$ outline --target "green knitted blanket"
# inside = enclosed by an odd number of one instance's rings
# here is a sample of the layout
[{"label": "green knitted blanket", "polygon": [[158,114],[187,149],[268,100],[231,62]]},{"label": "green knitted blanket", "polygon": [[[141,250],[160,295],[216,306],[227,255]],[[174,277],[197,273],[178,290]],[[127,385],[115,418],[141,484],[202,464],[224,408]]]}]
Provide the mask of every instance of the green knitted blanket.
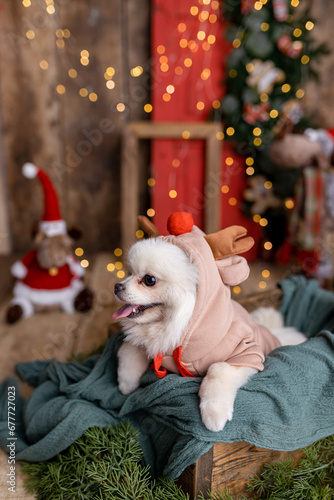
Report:
[{"label": "green knitted blanket", "polygon": [[[334,295],[320,289],[315,281],[308,281],[302,277],[292,277],[282,282],[283,298],[281,307],[288,324],[295,326],[312,338],[306,344],[278,348],[266,358],[264,371],[255,375],[237,394],[233,419],[218,433],[209,432],[201,423],[198,394],[201,378],[186,378],[173,374],[159,380],[151,370],[143,376],[140,388],[128,396],[121,395],[117,387],[117,352],[122,342],[122,332],[112,336],[101,356],[94,356],[81,363],[75,362],[39,361],[17,364],[18,375],[37,388],[26,402],[20,395],[16,378],[10,377],[0,385],[0,446],[8,451],[7,444],[15,439],[16,460],[45,461],[66,448],[89,427],[111,425],[128,419],[140,432],[140,442],[147,462],[152,468],[153,475],[157,476],[163,473],[172,478],[177,478],[189,464],[193,463],[216,442],[246,441],[261,447],[279,450],[291,450],[304,447],[319,439],[334,433],[334,325]],[[8,425],[8,386],[15,386],[15,436],[10,436]]]}]

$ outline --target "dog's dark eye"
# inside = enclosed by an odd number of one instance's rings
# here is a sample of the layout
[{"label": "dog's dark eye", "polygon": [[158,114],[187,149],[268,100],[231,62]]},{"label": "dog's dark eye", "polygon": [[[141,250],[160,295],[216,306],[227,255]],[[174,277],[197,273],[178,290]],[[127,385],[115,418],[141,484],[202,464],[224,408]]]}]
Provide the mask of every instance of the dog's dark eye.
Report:
[{"label": "dog's dark eye", "polygon": [[145,275],[143,278],[143,281],[146,286],[154,286],[156,283],[156,278],[153,276],[149,275]]}]

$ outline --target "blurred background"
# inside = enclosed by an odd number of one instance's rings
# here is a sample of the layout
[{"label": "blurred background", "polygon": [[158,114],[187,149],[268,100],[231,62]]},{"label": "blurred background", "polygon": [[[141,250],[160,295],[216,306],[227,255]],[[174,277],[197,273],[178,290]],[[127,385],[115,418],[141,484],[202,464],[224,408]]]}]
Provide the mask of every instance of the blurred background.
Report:
[{"label": "blurred background", "polygon": [[[293,187],[299,174],[284,165],[283,183],[269,167],[264,173],[262,165],[264,154],[273,139],[272,132],[286,103],[297,100],[301,107],[291,112],[297,132],[299,113],[312,119],[308,126],[329,130],[334,126],[332,116],[333,88],[332,17],[334,6],[324,0],[276,2],[186,0],[182,2],[95,0],[2,0],[0,7],[0,86],[1,254],[26,251],[31,245],[31,226],[41,217],[42,193],[37,183],[25,180],[21,171],[22,164],[28,160],[43,168],[51,177],[59,196],[63,216],[69,225],[79,226],[83,230],[82,247],[89,252],[112,250],[121,245],[121,201],[122,137],[128,123],[144,120],[156,122],[219,122],[222,132],[217,139],[222,142],[221,173],[219,180],[220,226],[243,222],[258,241],[274,239],[277,249],[286,235],[286,219],[294,194]],[[170,212],[181,208],[192,212],[196,223],[202,227],[205,202],[205,143],[191,140],[146,140],[140,142],[140,180],[128,178],[126,183],[139,182],[139,206],[141,213],[148,213],[162,232],[166,232],[165,221]],[[274,185],[267,192],[283,200],[283,208],[262,200],[265,206],[249,211],[267,179]],[[253,60],[273,63],[270,67],[257,69],[263,89],[258,90],[256,80],[249,82]],[[321,56],[317,50],[325,41],[329,55]],[[251,255],[252,259],[264,253],[259,244]],[[245,193],[253,170],[250,191]],[[265,175],[262,184],[256,174]]]},{"label": "blurred background", "polygon": [[[252,281],[231,290],[235,297],[268,290],[289,273],[299,272],[318,279],[321,285],[331,288],[333,279],[334,174],[332,169],[334,92],[331,80],[334,68],[332,25],[334,5],[323,0],[185,0],[181,2],[157,0],[1,0],[0,6],[0,252],[1,298],[8,297],[14,284],[9,272],[11,263],[34,247],[33,229],[42,217],[44,202],[40,182],[23,177],[22,164],[32,162],[48,174],[58,195],[62,217],[69,227],[80,228],[83,237],[73,246],[76,257],[90,277],[96,263],[104,280],[113,282],[124,277],[124,256],[131,242],[145,236],[135,220],[138,213],[147,215],[165,235],[168,214],[182,209],[191,213],[197,226],[211,232],[235,223],[245,226],[257,243],[246,255],[254,270]],[[106,303],[112,301],[112,285],[108,286]]]},{"label": "blurred background", "polygon": [[[334,134],[334,46],[333,35],[334,2],[323,0],[69,0],[0,0],[0,376],[13,373],[16,361],[54,358],[64,361],[97,348],[119,327],[111,319],[116,306],[113,291],[115,282],[126,276],[125,256],[130,243],[145,236],[135,219],[139,213],[150,218],[162,234],[167,234],[166,219],[172,211],[190,211],[196,224],[209,233],[234,224],[243,225],[256,243],[246,255],[251,267],[250,279],[232,289],[233,297],[256,305],[257,296],[267,294],[268,305],[277,303],[276,282],[295,272],[317,279],[320,285],[333,290],[334,220],[334,179],[333,166]],[[39,180],[25,178],[21,170],[24,162],[31,162],[47,172],[59,198],[61,215],[68,227],[80,229],[82,237],[74,242],[73,253],[85,274],[85,286],[93,291],[93,303],[86,314],[34,309],[32,316],[10,325],[5,321],[14,286],[11,265],[36,246],[34,235],[44,209],[43,193]],[[57,277],[58,266],[51,266],[49,274]],[[16,486],[24,498],[21,478]],[[7,491],[5,474],[0,490]],[[0,454],[5,468],[6,455]]]}]

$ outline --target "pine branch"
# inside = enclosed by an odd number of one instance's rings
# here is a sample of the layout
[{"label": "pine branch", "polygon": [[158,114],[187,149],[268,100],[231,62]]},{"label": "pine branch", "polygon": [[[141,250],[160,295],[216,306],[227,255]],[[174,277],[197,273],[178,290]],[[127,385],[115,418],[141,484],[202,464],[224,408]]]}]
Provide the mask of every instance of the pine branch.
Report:
[{"label": "pine branch", "polygon": [[[23,470],[27,475],[25,482],[26,491],[41,500],[191,500],[188,494],[184,493],[176,483],[164,477],[156,481],[151,481],[149,468],[141,465],[142,452],[138,440],[138,432],[128,423],[123,423],[113,428],[109,427],[102,428],[94,427],[89,429],[65,451],[59,454],[52,461],[37,463],[24,463]],[[261,475],[252,478],[248,487],[258,499],[323,500],[334,500],[334,436],[322,440],[305,449],[303,457],[296,468],[290,459],[270,465],[265,464]],[[194,500],[238,500],[227,491],[223,492],[212,492],[207,495],[201,494]]]},{"label": "pine branch", "polygon": [[[202,493],[198,496],[197,500],[236,500],[236,498],[230,494],[228,489],[227,489],[223,492],[211,492],[208,497],[205,497],[203,493]],[[247,498],[243,497],[238,499],[238,500],[242,500]]]},{"label": "pine branch", "polygon": [[266,464],[260,476],[256,476],[250,479],[249,490],[254,492],[259,499],[273,499],[277,500],[281,498],[295,500],[334,500],[334,435],[312,445],[304,450],[304,456],[295,469],[291,460],[286,460],[272,465]]}]

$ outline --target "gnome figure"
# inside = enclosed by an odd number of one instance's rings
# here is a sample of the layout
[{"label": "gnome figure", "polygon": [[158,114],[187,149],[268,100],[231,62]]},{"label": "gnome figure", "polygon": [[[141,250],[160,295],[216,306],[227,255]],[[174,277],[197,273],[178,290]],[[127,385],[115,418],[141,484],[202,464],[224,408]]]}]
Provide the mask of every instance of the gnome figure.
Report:
[{"label": "gnome figure", "polygon": [[14,262],[10,271],[17,280],[13,292],[13,298],[7,313],[7,323],[14,323],[21,318],[26,318],[34,314],[36,308],[43,308],[51,306],[60,306],[63,311],[69,313],[77,311],[86,312],[92,307],[93,293],[85,287],[81,279],[85,271],[73,255],[72,248],[73,240],[68,233],[66,223],[61,217],[57,195],[53,186],[47,174],[31,163],[23,164],[23,175],[28,178],[38,177],[44,193],[44,215],[38,226],[38,230],[34,241],[36,248],[24,256],[22,260]]}]

